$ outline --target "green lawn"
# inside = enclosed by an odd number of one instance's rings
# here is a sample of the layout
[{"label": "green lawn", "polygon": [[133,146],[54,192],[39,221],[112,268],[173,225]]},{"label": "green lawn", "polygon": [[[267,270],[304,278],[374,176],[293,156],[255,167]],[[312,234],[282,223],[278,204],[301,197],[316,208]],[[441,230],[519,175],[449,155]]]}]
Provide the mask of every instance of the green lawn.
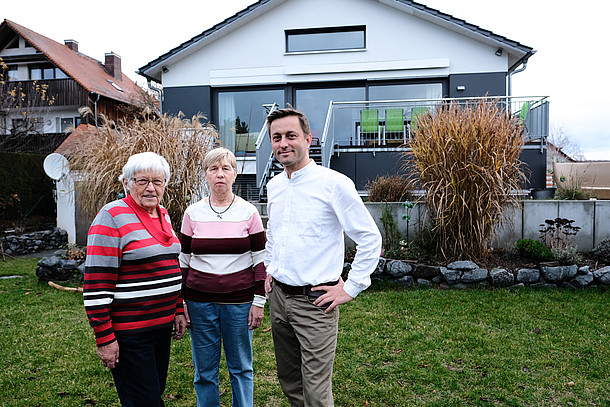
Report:
[{"label": "green lawn", "polygon": [[[335,405],[340,406],[610,406],[610,291],[601,289],[537,291],[529,289],[511,290],[445,290],[417,288],[401,289],[386,285],[375,285],[352,302],[342,306],[339,339],[334,378]],[[20,275],[24,278],[0,279],[0,303],[3,323],[0,332],[0,406],[119,406],[109,371],[101,366],[95,352],[93,336],[84,312],[81,295],[57,290],[37,281],[35,274],[36,259],[15,259],[0,263],[0,276]],[[276,379],[271,334],[259,329],[254,335],[255,367],[255,406],[288,406]],[[195,406],[189,336],[173,344],[168,386],[165,394],[167,406]],[[221,377],[222,406],[231,405],[228,375],[224,366]],[[269,327],[268,316],[262,327]]]}]

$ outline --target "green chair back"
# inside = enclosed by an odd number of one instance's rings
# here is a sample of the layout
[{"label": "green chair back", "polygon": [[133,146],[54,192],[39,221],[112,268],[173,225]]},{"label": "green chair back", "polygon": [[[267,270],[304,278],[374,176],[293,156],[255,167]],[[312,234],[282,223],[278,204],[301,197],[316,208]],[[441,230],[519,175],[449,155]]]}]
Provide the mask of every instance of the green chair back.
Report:
[{"label": "green chair back", "polygon": [[385,114],[385,121],[386,125],[385,126],[386,132],[398,132],[402,133],[404,129],[403,114],[403,108],[392,108],[390,109],[386,109]]},{"label": "green chair back", "polygon": [[417,127],[417,126],[416,122],[418,117],[427,113],[430,111],[430,107],[413,107],[411,110],[411,129],[416,131]]},{"label": "green chair back", "polygon": [[530,102],[525,102],[522,106],[519,117],[519,122],[520,124],[524,124],[527,117],[527,115],[530,109]]},{"label": "green chair back", "polygon": [[363,109],[360,111],[361,119],[361,133],[377,133],[379,128],[378,113],[378,109]]}]

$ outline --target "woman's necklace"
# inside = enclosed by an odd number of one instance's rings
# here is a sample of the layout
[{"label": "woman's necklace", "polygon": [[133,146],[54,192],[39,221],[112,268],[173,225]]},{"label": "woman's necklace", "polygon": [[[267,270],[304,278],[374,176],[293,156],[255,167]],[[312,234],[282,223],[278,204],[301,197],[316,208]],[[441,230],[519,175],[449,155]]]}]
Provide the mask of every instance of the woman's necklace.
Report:
[{"label": "woman's necklace", "polygon": [[215,213],[219,219],[222,219],[222,214],[223,214],[229,210],[233,203],[235,199],[236,194],[233,194],[233,198],[231,202],[227,208],[220,212],[216,211],[212,206],[211,201],[211,195],[210,197],[208,201],[209,201],[209,205],[211,210]]}]

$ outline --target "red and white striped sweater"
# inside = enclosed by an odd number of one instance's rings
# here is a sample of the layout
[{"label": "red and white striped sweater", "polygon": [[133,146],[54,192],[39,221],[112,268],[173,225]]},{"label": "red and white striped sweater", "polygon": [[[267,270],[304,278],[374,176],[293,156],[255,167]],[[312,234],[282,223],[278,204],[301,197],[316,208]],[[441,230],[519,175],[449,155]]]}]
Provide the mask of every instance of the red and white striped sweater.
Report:
[{"label": "red and white striped sweater", "polygon": [[95,333],[97,345],[102,346],[115,341],[115,333],[136,333],[171,326],[177,313],[183,313],[182,299],[180,294],[181,284],[181,274],[178,262],[180,243],[171,227],[169,216],[164,207],[158,207],[160,218],[153,218],[128,195],[126,198],[112,202],[104,206],[93,221],[88,234],[87,253],[84,282],[84,303],[87,315]]}]

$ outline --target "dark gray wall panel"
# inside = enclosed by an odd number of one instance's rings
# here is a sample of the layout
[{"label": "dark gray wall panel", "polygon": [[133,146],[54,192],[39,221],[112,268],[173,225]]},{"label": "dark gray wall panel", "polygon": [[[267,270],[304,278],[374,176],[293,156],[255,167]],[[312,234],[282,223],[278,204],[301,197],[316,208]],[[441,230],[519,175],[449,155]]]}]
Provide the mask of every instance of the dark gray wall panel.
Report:
[{"label": "dark gray wall panel", "polygon": [[378,176],[391,176],[405,173],[401,168],[404,161],[402,154],[395,152],[376,152],[374,156],[372,152],[362,152],[358,153],[341,153],[332,157],[331,162],[331,168],[336,170],[346,175],[353,180],[358,190],[364,190],[367,183],[373,180]]},{"label": "dark gray wall panel", "polygon": [[164,94],[163,113],[176,114],[180,111],[184,113],[187,118],[199,113],[204,114],[210,122],[212,118],[211,101],[211,90],[210,86],[188,86],[184,87],[172,87],[164,88]]},{"label": "dark gray wall panel", "polygon": [[[506,74],[503,72],[498,72],[494,73],[460,74],[449,75],[449,96],[453,98],[460,97],[475,97],[484,96],[487,94],[490,96],[505,96],[506,92]],[[458,86],[464,86],[466,90],[460,91],[456,90]]]}]

